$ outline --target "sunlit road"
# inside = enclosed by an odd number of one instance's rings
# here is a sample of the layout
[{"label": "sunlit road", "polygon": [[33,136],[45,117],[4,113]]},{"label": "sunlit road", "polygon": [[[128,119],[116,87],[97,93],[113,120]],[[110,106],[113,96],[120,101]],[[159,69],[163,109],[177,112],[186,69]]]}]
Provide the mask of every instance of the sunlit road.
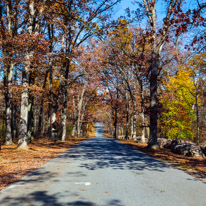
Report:
[{"label": "sunlit road", "polygon": [[42,167],[26,176],[21,180],[0,192],[0,205],[7,206],[21,206],[25,205],[36,206],[61,206],[65,205],[82,206],[153,206],[206,206],[206,184],[181,171],[172,168],[159,161],[153,159],[122,144],[115,140],[103,138],[103,130],[101,124],[97,124],[96,131],[96,138],[90,139],[82,142],[77,146],[69,150],[46,164]]}]

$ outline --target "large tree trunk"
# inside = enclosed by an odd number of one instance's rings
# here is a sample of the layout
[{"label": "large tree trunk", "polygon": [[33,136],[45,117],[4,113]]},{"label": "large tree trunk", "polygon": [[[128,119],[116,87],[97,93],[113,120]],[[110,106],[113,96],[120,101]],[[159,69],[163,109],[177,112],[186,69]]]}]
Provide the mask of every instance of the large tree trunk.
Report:
[{"label": "large tree trunk", "polygon": [[[148,147],[155,149],[159,148],[158,147],[157,140],[157,129],[158,109],[158,99],[157,95],[158,81],[158,77],[159,61],[160,47],[159,49],[157,43],[156,24],[156,12],[155,5],[156,7],[156,3],[155,1],[153,5],[148,5],[151,3],[146,4],[147,12],[151,12],[149,16],[150,20],[152,35],[152,62],[153,62],[151,66],[150,85],[150,135],[148,143]],[[148,10],[148,6],[150,7]]]},{"label": "large tree trunk", "polygon": [[13,63],[11,63],[6,72],[6,88],[5,97],[6,113],[6,143],[4,144],[9,145],[11,145],[13,143],[12,140],[12,106],[11,101],[12,95],[11,88],[13,72]]},{"label": "large tree trunk", "polygon": [[[29,101],[28,84],[28,76],[29,65],[28,65],[24,67],[22,73],[22,78],[23,88],[24,86],[21,96],[21,101],[20,118],[19,134],[18,149],[27,149],[27,133],[28,115],[28,105]],[[26,59],[28,59],[29,62],[30,60],[30,56],[31,55],[27,54]]]},{"label": "large tree trunk", "polygon": [[[12,51],[5,51],[4,55],[9,57],[5,57],[6,61],[4,67],[5,65],[5,73],[4,71],[5,79],[5,93],[6,119],[6,140],[5,144],[8,145],[12,144],[12,107],[11,103],[12,95],[11,88],[13,73],[13,69],[14,65],[13,60]],[[11,18],[12,8],[11,1],[8,1],[7,4],[7,13],[8,25],[8,29],[9,37],[12,38],[12,22]],[[8,50],[7,45],[5,45],[5,50]],[[13,51],[13,48],[9,48],[12,49]],[[5,38],[7,38],[6,36]]]},{"label": "large tree trunk", "polygon": [[148,143],[148,147],[155,149],[159,148],[158,147],[157,138],[157,128],[158,110],[158,100],[157,93],[158,81],[157,76],[158,78],[158,70],[159,66],[158,55],[154,54],[155,57],[153,59],[154,63],[151,70],[150,85],[150,135]]},{"label": "large tree trunk", "polygon": [[[31,59],[33,56],[33,51],[30,50],[30,48],[27,48],[27,51],[25,55],[25,61],[22,70],[22,82],[23,90],[21,96],[21,100],[20,119],[19,140],[18,143],[18,149],[27,149],[27,143],[28,137],[27,133],[28,121],[28,112],[29,96],[29,92],[28,88],[29,84],[29,71],[31,64]],[[30,1],[28,7],[29,15],[28,22],[28,26],[27,30],[28,34],[32,34],[33,30],[34,32],[35,22],[35,15],[34,0]]]},{"label": "large tree trunk", "polygon": [[[158,71],[160,63],[160,54],[165,41],[171,29],[172,25],[171,21],[175,21],[175,17],[176,18],[178,13],[181,12],[180,7],[183,1],[184,0],[173,0],[167,1],[167,9],[166,14],[164,19],[163,17],[162,28],[162,32],[161,36],[156,30],[156,9],[157,1],[143,0],[147,15],[149,19],[151,32],[152,57],[151,73],[150,78],[150,135],[148,143],[148,147],[155,149],[159,147],[157,143],[157,130],[158,108],[158,100],[157,96],[158,78]],[[179,9],[179,12],[175,12],[178,11]]]}]

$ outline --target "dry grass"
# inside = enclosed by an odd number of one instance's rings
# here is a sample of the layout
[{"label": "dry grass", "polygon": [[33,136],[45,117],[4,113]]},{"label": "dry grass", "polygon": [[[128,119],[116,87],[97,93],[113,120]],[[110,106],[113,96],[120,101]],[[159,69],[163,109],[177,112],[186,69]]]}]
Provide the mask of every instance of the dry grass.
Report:
[{"label": "dry grass", "polygon": [[85,139],[82,138],[81,138],[72,139],[65,142],[57,141],[59,142],[54,143],[50,141],[47,139],[42,139],[29,144],[29,150],[23,151],[17,151],[16,149],[17,145],[7,146],[2,146],[2,150],[0,152],[0,190],[1,190],[11,184],[20,179],[25,175],[38,168],[53,158],[64,152],[81,141]]}]

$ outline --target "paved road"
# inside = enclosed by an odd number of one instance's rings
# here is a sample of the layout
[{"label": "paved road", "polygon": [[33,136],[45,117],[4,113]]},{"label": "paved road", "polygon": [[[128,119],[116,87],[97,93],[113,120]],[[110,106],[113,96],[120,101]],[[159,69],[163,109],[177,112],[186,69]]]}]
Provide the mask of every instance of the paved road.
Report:
[{"label": "paved road", "polygon": [[24,178],[0,192],[0,206],[64,206],[128,206],[206,206],[206,184],[181,171],[172,168],[124,145],[115,140],[103,138],[103,132],[101,124],[97,124],[96,138],[84,141],[77,146],[69,150],[46,164],[42,167],[26,176]]}]

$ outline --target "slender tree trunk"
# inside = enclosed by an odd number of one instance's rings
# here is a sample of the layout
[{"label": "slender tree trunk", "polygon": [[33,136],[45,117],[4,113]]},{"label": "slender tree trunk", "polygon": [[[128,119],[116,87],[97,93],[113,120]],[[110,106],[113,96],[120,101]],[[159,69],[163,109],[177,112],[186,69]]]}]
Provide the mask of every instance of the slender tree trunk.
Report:
[{"label": "slender tree trunk", "polygon": [[78,110],[77,115],[77,137],[80,137],[81,127],[81,122],[80,124],[81,118],[81,117],[83,102],[84,96],[87,84],[87,83],[86,81],[84,85],[81,93],[79,102],[77,108],[77,112]]},{"label": "slender tree trunk", "polygon": [[134,122],[133,124],[134,118],[134,117],[131,113],[130,119],[130,123],[131,127],[130,125],[130,131],[131,135],[130,135],[132,140],[133,140],[133,136],[134,128],[133,129],[134,126]]},{"label": "slender tree trunk", "polygon": [[142,129],[141,142],[145,143],[146,142],[145,137],[145,122],[144,107],[144,95],[142,81],[140,83],[140,89],[141,103],[141,115],[140,115],[142,120],[142,124],[141,129]]},{"label": "slender tree trunk", "polygon": [[[80,126],[81,130],[80,136],[81,135],[83,135],[83,122],[86,108],[88,102],[90,98],[88,98],[87,102],[86,100],[82,107],[81,118]],[[88,124],[87,125],[88,127]]]},{"label": "slender tree trunk", "polygon": [[137,113],[135,109],[133,119],[133,136],[132,137],[135,141],[137,138],[137,132],[136,134],[137,126]]},{"label": "slender tree trunk", "polygon": [[125,128],[121,127],[121,135],[123,138],[124,134],[124,129]]},{"label": "slender tree trunk", "polygon": [[64,78],[65,76],[63,91],[64,91],[63,96],[63,103],[62,118],[62,141],[64,142],[66,139],[66,135],[67,123],[66,125],[67,121],[67,110],[68,94],[68,81],[67,83],[68,79],[69,69],[70,65],[70,61],[68,61],[65,69],[65,73]]},{"label": "slender tree trunk", "polygon": [[34,106],[34,97],[30,95],[29,99],[28,112],[28,126],[27,130],[28,136],[28,142],[31,142],[32,140],[33,131],[34,123],[34,110],[33,112]]},{"label": "slender tree trunk", "polygon": [[197,128],[196,135],[195,142],[198,146],[199,144],[199,139],[200,133],[199,118],[199,111],[198,100],[197,91],[197,87],[196,89],[196,93],[195,97],[196,103],[196,130]]},{"label": "slender tree trunk", "polygon": [[[29,97],[28,112],[28,124],[27,128],[28,142],[31,142],[33,133],[34,121],[34,97],[29,91]],[[33,78],[34,74],[30,73],[29,82],[29,86],[34,84],[35,83],[35,79]]]},{"label": "slender tree trunk", "polygon": [[125,139],[128,140],[129,138],[128,134],[129,130],[129,97],[127,89],[126,92],[126,130]]},{"label": "slender tree trunk", "polygon": [[38,121],[38,117],[37,113],[38,115],[38,110],[36,105],[34,105],[34,107],[33,112],[34,110],[33,116],[34,120],[33,121],[33,126],[34,130],[33,128],[34,137],[36,137],[38,129],[37,123]]},{"label": "slender tree trunk", "polygon": [[116,138],[117,138],[117,105],[115,105],[114,112],[114,122],[113,124],[114,128],[113,137]]},{"label": "slender tree trunk", "polygon": [[[57,105],[55,106],[53,91],[53,70],[52,65],[50,65],[50,69],[49,82],[49,90],[50,96],[49,111],[49,116],[50,124],[49,129],[50,127],[49,136],[51,137],[52,141],[55,141],[55,136],[54,132],[53,127],[54,122],[56,122],[56,114],[57,110],[56,112]],[[56,104],[58,104],[57,101]]]},{"label": "slender tree trunk", "polygon": [[[118,102],[117,102],[119,99],[119,93],[118,89],[116,89],[117,95],[117,96],[114,109],[114,130],[113,137],[116,138],[117,138],[117,130],[118,118],[117,120],[118,116]],[[117,82],[117,87],[118,85],[118,80]]]},{"label": "slender tree trunk", "polygon": [[[16,139],[18,135],[17,120],[17,114],[18,110],[17,101],[16,99],[13,99],[12,112],[12,119],[13,119],[12,121],[13,139]],[[14,80],[14,84],[17,85],[17,67],[15,67]]]},{"label": "slender tree trunk", "polygon": [[74,96],[73,98],[73,102],[74,112],[73,116],[74,116],[73,120],[74,119],[73,123],[72,134],[71,134],[73,138],[76,134],[76,132],[77,128],[76,130],[77,126],[77,120],[76,122],[77,118],[77,111]]},{"label": "slender tree trunk", "polygon": [[17,138],[17,114],[16,116],[17,112],[17,105],[12,105],[12,138],[13,140]]},{"label": "slender tree trunk", "polygon": [[38,126],[38,135],[41,136],[42,136],[43,132],[43,108],[44,102],[43,97],[42,97],[40,105],[39,115]]},{"label": "slender tree trunk", "polygon": [[117,135],[118,139],[121,135],[121,128],[122,127],[118,126],[118,137]]},{"label": "slender tree trunk", "polygon": [[65,82],[64,91],[63,105],[62,116],[62,141],[65,141],[66,139],[66,130],[67,126],[66,128],[67,118],[67,105],[68,99],[67,101],[68,95],[68,93],[67,82]]}]

